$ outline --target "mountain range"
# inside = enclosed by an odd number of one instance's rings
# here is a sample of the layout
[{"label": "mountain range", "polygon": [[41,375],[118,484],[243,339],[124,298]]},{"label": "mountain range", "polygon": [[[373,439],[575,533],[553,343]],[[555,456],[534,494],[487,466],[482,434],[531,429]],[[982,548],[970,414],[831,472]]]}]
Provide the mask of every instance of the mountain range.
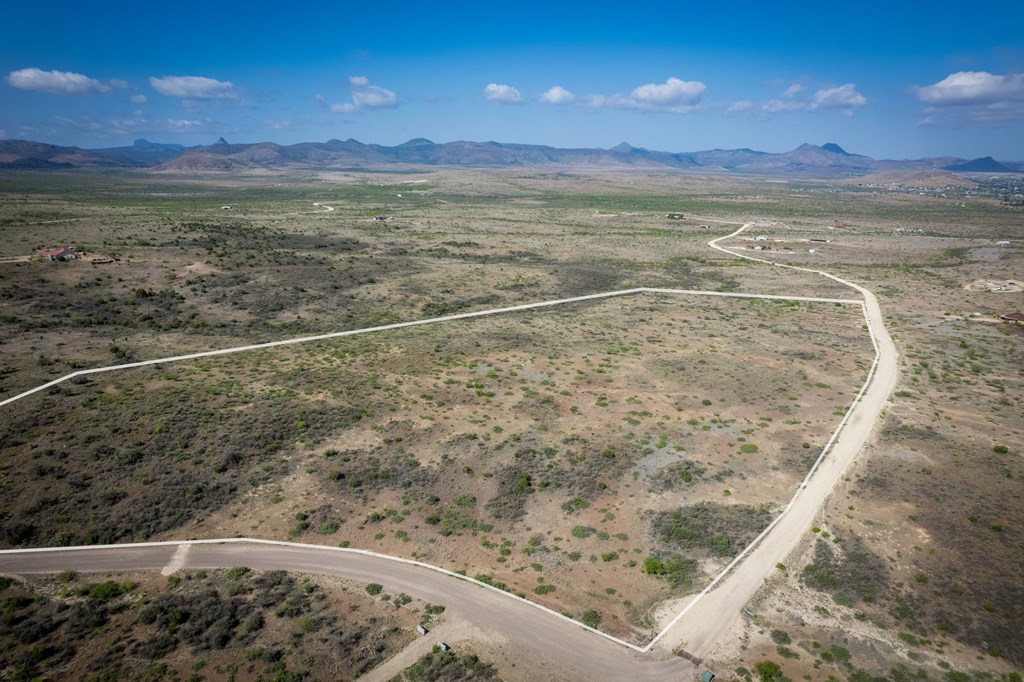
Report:
[{"label": "mountain range", "polygon": [[785,153],[770,153],[745,148],[728,150],[719,149],[678,153],[649,150],[622,143],[611,148],[561,148],[539,145],[460,141],[439,144],[420,137],[395,146],[365,144],[353,139],[280,145],[270,142],[231,144],[221,138],[215,144],[191,147],[137,140],[131,146],[97,149],[59,146],[20,140],[0,140],[0,169],[140,168],[169,173],[239,172],[260,168],[316,168],[353,170],[394,166],[532,167],[625,168],[790,176],[851,177],[880,172],[946,170],[956,172],[1024,172],[1024,162],[998,162],[990,157],[970,160],[950,156],[912,160],[879,160],[848,152],[834,142],[821,145],[805,144]]}]

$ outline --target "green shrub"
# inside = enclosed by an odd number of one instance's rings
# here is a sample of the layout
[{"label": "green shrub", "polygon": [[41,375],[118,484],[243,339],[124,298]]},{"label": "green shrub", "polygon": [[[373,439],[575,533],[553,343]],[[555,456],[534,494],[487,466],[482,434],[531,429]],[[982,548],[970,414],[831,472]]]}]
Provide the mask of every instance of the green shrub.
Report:
[{"label": "green shrub", "polygon": [[91,585],[88,592],[88,597],[93,600],[100,601],[107,601],[122,595],[122,589],[116,582],[110,581]]},{"label": "green shrub", "polygon": [[475,496],[469,493],[466,493],[453,498],[453,504],[458,507],[465,508],[471,507],[475,505],[477,501]]},{"label": "green shrub", "polygon": [[766,660],[755,664],[754,668],[761,682],[774,682],[783,678],[782,671],[779,665],[770,660]]}]

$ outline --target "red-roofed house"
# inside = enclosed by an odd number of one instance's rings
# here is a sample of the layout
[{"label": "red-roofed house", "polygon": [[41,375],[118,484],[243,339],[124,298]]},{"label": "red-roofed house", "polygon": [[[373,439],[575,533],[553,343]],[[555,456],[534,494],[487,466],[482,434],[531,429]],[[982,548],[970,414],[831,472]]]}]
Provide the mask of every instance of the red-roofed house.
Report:
[{"label": "red-roofed house", "polygon": [[73,260],[78,258],[77,250],[73,247],[60,247],[39,252],[38,255],[48,261],[66,261]]}]

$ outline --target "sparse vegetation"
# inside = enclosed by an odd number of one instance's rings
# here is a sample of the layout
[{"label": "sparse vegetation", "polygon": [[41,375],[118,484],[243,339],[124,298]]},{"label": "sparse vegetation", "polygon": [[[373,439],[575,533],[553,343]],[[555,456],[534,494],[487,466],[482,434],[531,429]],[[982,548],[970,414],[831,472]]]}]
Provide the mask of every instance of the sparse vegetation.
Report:
[{"label": "sparse vegetation", "polygon": [[[3,605],[0,632],[7,644],[0,653],[0,674],[6,679],[58,678],[143,679],[158,667],[171,676],[188,675],[201,663],[239,668],[242,663],[250,674],[284,679],[320,677],[326,674],[356,676],[372,668],[404,643],[412,614],[375,613],[369,598],[352,591],[320,587],[316,582],[298,579],[281,571],[255,572],[238,567],[232,570],[190,573],[168,582],[157,576],[140,584],[122,578],[96,582],[68,574],[59,580],[33,579],[23,584],[6,584],[0,593]],[[119,641],[117,647],[104,644],[111,635]]]},{"label": "sparse vegetation", "polygon": [[[457,329],[425,328],[75,379],[6,409],[0,436],[5,462],[0,542],[9,547],[128,541],[179,534],[206,538],[225,531],[371,549],[441,564],[454,551],[460,568],[522,595],[550,585],[555,567],[570,578],[543,601],[566,612],[601,611],[603,629],[640,638],[644,608],[671,589],[697,589],[707,577],[701,566],[723,565],[779,509],[824,445],[870,366],[871,350],[854,307],[645,297],[462,322]],[[79,368],[640,285],[848,297],[850,290],[798,272],[739,263],[707,253],[707,234],[681,217],[666,228],[664,215],[762,215],[784,221],[786,238],[833,238],[813,259],[877,292],[906,364],[876,445],[850,475],[849,488],[828,509],[806,559],[774,572],[772,590],[797,580],[855,608],[860,623],[932,641],[914,648],[967,669],[956,649],[978,649],[991,665],[1024,665],[1020,633],[1023,575],[1011,549],[1020,545],[1022,468],[1012,455],[1022,423],[1014,381],[1020,366],[1019,327],[975,322],[973,309],[990,319],[1000,296],[974,286],[981,277],[1015,278],[1020,269],[1017,252],[983,246],[1014,224],[1014,207],[980,195],[943,197],[843,185],[647,177],[635,189],[601,173],[562,178],[437,170],[421,190],[402,185],[408,200],[386,228],[369,222],[396,194],[392,177],[339,173],[328,181],[289,178],[274,186],[252,178],[142,178],[129,175],[5,174],[0,226],[5,255],[20,255],[52,241],[74,241],[121,257],[111,268],[9,264],[1,279],[5,349],[0,391],[6,396]],[[820,634],[822,676],[886,675],[891,665],[861,672],[828,647],[860,647]],[[761,652],[789,667],[812,661],[790,623],[765,621],[765,633],[785,627],[794,639]],[[307,640],[332,631],[316,615],[306,612],[287,621]],[[218,588],[221,601],[251,597],[251,575],[239,575]],[[112,606],[136,597],[117,580],[97,592]],[[271,675],[273,648],[254,649],[252,664]],[[809,257],[778,246],[771,257],[800,265]],[[247,196],[246,213],[218,214],[216,204],[237,202]],[[303,212],[326,195],[338,209],[330,214]],[[812,613],[839,621],[849,612],[819,605]],[[650,511],[649,493],[664,495],[667,512]],[[286,656],[289,673],[306,669]]]}]

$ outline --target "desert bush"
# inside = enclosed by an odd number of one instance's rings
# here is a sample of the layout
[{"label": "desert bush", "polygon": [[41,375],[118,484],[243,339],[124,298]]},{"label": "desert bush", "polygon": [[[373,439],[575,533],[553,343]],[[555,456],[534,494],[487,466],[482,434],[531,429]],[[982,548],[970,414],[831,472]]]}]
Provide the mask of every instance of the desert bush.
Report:
[{"label": "desert bush", "polygon": [[854,537],[838,543],[843,552],[840,556],[830,543],[820,539],[816,542],[813,561],[804,568],[802,575],[803,582],[813,588],[830,593],[835,597],[857,600],[874,601],[886,587],[888,580],[888,569],[884,561],[869,551],[859,538]]},{"label": "desert bush", "polygon": [[755,538],[771,521],[771,513],[767,506],[754,507],[743,505],[724,505],[703,502],[673,511],[660,512],[654,515],[651,522],[652,532],[666,545],[683,549],[705,549],[718,556],[732,555]]},{"label": "desert bush", "polygon": [[697,561],[682,557],[677,554],[667,553],[658,556],[649,556],[644,561],[642,569],[644,573],[664,578],[674,588],[691,584],[693,577],[699,570],[699,565]]},{"label": "desert bush", "polygon": [[435,646],[432,652],[422,657],[411,666],[407,668],[395,679],[399,682],[433,682],[437,680],[443,680],[447,682],[462,682],[466,680],[497,680],[497,672],[492,666],[481,661],[474,655],[470,654],[458,657],[450,651],[446,652]]}]

